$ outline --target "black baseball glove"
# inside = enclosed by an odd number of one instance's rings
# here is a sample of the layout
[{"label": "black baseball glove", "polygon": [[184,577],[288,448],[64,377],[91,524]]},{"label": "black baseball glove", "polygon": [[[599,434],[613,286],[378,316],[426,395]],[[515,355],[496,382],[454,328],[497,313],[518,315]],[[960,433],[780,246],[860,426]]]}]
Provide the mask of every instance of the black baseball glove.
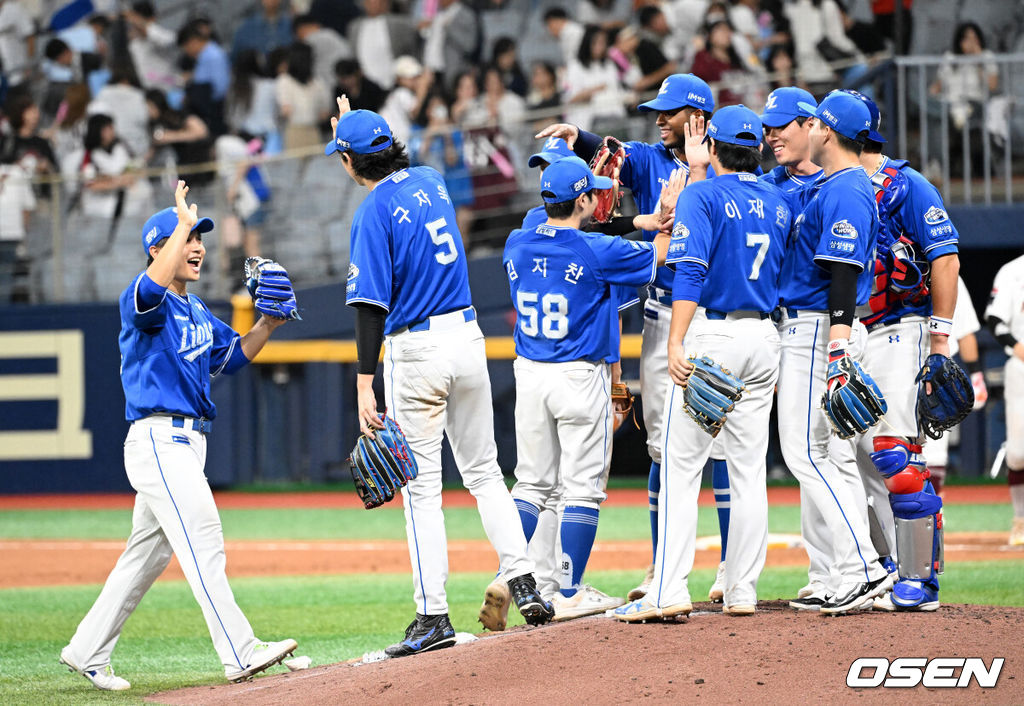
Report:
[{"label": "black baseball glove", "polygon": [[939,354],[932,354],[926,360],[916,379],[919,384],[918,392],[917,413],[922,430],[932,439],[939,439],[943,433],[960,423],[972,410],[975,399],[972,383],[961,366],[950,358]]}]

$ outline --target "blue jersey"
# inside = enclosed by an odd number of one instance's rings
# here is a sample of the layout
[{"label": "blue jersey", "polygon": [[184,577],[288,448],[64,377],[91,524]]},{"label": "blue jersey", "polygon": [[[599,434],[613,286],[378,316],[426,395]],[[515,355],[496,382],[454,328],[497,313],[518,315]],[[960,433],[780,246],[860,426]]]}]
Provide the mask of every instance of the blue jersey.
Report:
[{"label": "blue jersey", "polygon": [[619,326],[617,309],[610,288],[616,284],[634,288],[652,283],[656,274],[657,254],[653,243],[626,240],[618,237],[587,234],[572,228],[543,224],[530,230],[515,230],[506,241],[503,260],[509,280],[512,300],[517,312],[517,324],[513,333],[517,355],[534,361],[555,362],[582,360],[614,362],[619,356]]},{"label": "blue jersey", "polygon": [[441,175],[430,167],[413,167],[393,173],[378,183],[355,212],[351,232],[350,261],[346,293],[346,304],[369,303],[386,309],[385,335],[433,316],[469,307],[471,302],[466,259],[451,200]]},{"label": "blue jersey", "polygon": [[[883,169],[888,166],[898,168],[907,181],[907,191],[905,199],[896,211],[889,218],[893,237],[903,235],[912,242],[918,259],[925,259],[930,262],[941,256],[958,253],[958,232],[948,216],[939,192],[922,174],[910,167],[905,160],[894,160],[883,156],[880,166],[870,177],[876,191],[881,191],[884,178]],[[874,320],[884,323],[890,323],[904,316],[911,315],[930,316],[932,312],[931,296],[893,301],[883,315]],[[889,247],[891,243],[878,242],[878,248]]]},{"label": "blue jersey", "polygon": [[673,292],[673,300],[697,301],[703,307],[724,312],[750,310],[770,313],[778,304],[779,277],[791,225],[791,212],[784,195],[777,187],[759,180],[751,173],[737,173],[718,176],[714,179],[690,185],[682,191],[677,202],[672,236],[667,263],[677,263]]},{"label": "blue jersey", "polygon": [[783,266],[780,293],[781,305],[795,309],[827,311],[831,277],[828,267],[831,262],[849,263],[860,270],[857,282],[857,306],[866,303],[870,294],[873,276],[873,264],[878,228],[878,217],[872,184],[863,168],[859,166],[844,169],[820,180],[809,188],[807,206],[793,221],[789,244]]},{"label": "blue jersey", "polygon": [[775,185],[782,191],[789,204],[791,212],[795,215],[802,211],[809,196],[809,187],[818,182],[824,174],[823,169],[811,175],[793,175],[784,165],[779,165],[759,178],[761,181]]},{"label": "blue jersey", "polygon": [[[613,295],[613,300],[616,304],[618,310],[623,311],[640,302],[635,287],[629,287],[618,285],[613,285],[612,289]],[[531,230],[542,224],[547,222],[548,217],[544,206],[538,206],[529,210],[524,217],[521,230]]]},{"label": "blue jersey", "polygon": [[220,373],[232,373],[249,362],[240,348],[240,336],[226,324],[212,315],[206,305],[194,293],[183,297],[157,285],[144,271],[134,279],[119,297],[121,325],[119,344],[121,356],[121,378],[126,401],[126,419],[131,422],[156,413],[167,413],[199,418],[213,419],[217,412],[210,395],[210,378]]}]

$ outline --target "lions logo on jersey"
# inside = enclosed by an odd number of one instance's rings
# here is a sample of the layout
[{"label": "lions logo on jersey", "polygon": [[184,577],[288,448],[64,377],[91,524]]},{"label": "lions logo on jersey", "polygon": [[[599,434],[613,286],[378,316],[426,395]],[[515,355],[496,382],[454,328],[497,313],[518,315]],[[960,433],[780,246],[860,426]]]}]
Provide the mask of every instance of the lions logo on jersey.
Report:
[{"label": "lions logo on jersey", "polygon": [[848,220],[844,219],[833,224],[831,231],[832,235],[841,238],[853,240],[857,238],[857,230]]},{"label": "lions logo on jersey", "polygon": [[678,222],[674,227],[671,234],[673,237],[686,238],[690,236],[690,232],[686,225],[682,222]]},{"label": "lions logo on jersey", "polygon": [[928,209],[924,215],[924,220],[927,225],[934,226],[948,220],[948,215],[946,211],[936,206],[933,206]]}]

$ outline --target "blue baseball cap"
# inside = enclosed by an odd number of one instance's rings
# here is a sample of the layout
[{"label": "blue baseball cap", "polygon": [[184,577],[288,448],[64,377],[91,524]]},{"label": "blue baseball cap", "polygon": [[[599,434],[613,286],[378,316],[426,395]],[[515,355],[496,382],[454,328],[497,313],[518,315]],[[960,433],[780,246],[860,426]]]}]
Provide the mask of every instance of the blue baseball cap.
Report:
[{"label": "blue baseball cap", "polygon": [[867,139],[871,140],[878,143],[885,143],[886,139],[878,132],[881,120],[880,111],[876,103],[872,99],[860,92],[852,89],[843,89],[843,91],[861,100],[868,108],[870,115],[870,127]]},{"label": "blue baseball cap", "polygon": [[[558,203],[573,200],[583,194],[595,189],[609,189],[614,185],[611,178],[594,175],[586,163],[578,157],[573,156],[560,159],[550,164],[544,172],[542,180],[542,199],[548,203]],[[545,192],[550,192],[552,196],[544,196]]]},{"label": "blue baseball cap", "polygon": [[692,74],[673,74],[664,79],[659,90],[657,97],[638,106],[640,112],[665,111],[674,110],[689,106],[709,112],[713,111],[715,105],[713,95],[710,87],[706,82]]},{"label": "blue baseball cap", "polygon": [[[178,224],[177,209],[173,207],[169,207],[158,212],[150,217],[145,223],[142,230],[142,246],[144,251],[148,256],[150,247],[171,236]],[[211,231],[214,227],[214,222],[209,216],[198,219],[191,232],[203,233]]]},{"label": "blue baseball cap", "polygon": [[[706,142],[710,139],[721,142],[751,147],[757,147],[760,143],[763,130],[761,120],[752,110],[743,105],[735,105],[723,107],[714,113],[708,125],[707,131],[703,141]],[[748,133],[753,137],[744,137]]]},{"label": "blue baseball cap", "polygon": [[[369,154],[381,151],[391,146],[393,141],[391,129],[385,119],[373,111],[361,109],[346,112],[337,123],[334,140],[325,146],[324,155],[330,155],[336,152],[348,150],[358,154]],[[376,145],[371,144],[382,135],[388,139]]]},{"label": "blue baseball cap", "polygon": [[543,162],[549,164],[565,157],[574,156],[574,152],[562,138],[554,137],[548,137],[540,151],[534,154],[529,158],[528,165],[531,169],[538,166]]},{"label": "blue baseball cap", "polygon": [[861,142],[870,130],[870,111],[862,101],[850,94],[842,91],[831,91],[821,102],[817,107],[807,103],[800,103],[799,107],[813,112],[814,117],[820,120],[826,125],[840,134],[850,139]]},{"label": "blue baseball cap", "polygon": [[769,95],[760,118],[765,128],[782,127],[799,117],[814,117],[814,111],[802,108],[800,103],[817,107],[817,103],[812,94],[802,88],[791,86],[774,89]]}]

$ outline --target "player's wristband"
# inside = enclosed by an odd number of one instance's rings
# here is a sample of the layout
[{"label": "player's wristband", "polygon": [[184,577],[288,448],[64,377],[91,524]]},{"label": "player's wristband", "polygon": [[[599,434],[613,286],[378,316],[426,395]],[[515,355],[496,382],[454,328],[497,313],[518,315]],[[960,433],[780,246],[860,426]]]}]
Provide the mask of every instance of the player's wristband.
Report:
[{"label": "player's wristband", "polygon": [[951,336],[953,320],[935,316],[930,316],[928,328],[931,335]]},{"label": "player's wristband", "polygon": [[830,340],[827,345],[828,355],[830,362],[846,355],[846,350],[849,346],[849,340],[840,338],[841,339]]},{"label": "player's wristband", "polygon": [[965,366],[968,372],[972,375],[976,373],[982,373],[983,371],[982,365],[980,359],[979,360],[969,361],[964,361]]}]

